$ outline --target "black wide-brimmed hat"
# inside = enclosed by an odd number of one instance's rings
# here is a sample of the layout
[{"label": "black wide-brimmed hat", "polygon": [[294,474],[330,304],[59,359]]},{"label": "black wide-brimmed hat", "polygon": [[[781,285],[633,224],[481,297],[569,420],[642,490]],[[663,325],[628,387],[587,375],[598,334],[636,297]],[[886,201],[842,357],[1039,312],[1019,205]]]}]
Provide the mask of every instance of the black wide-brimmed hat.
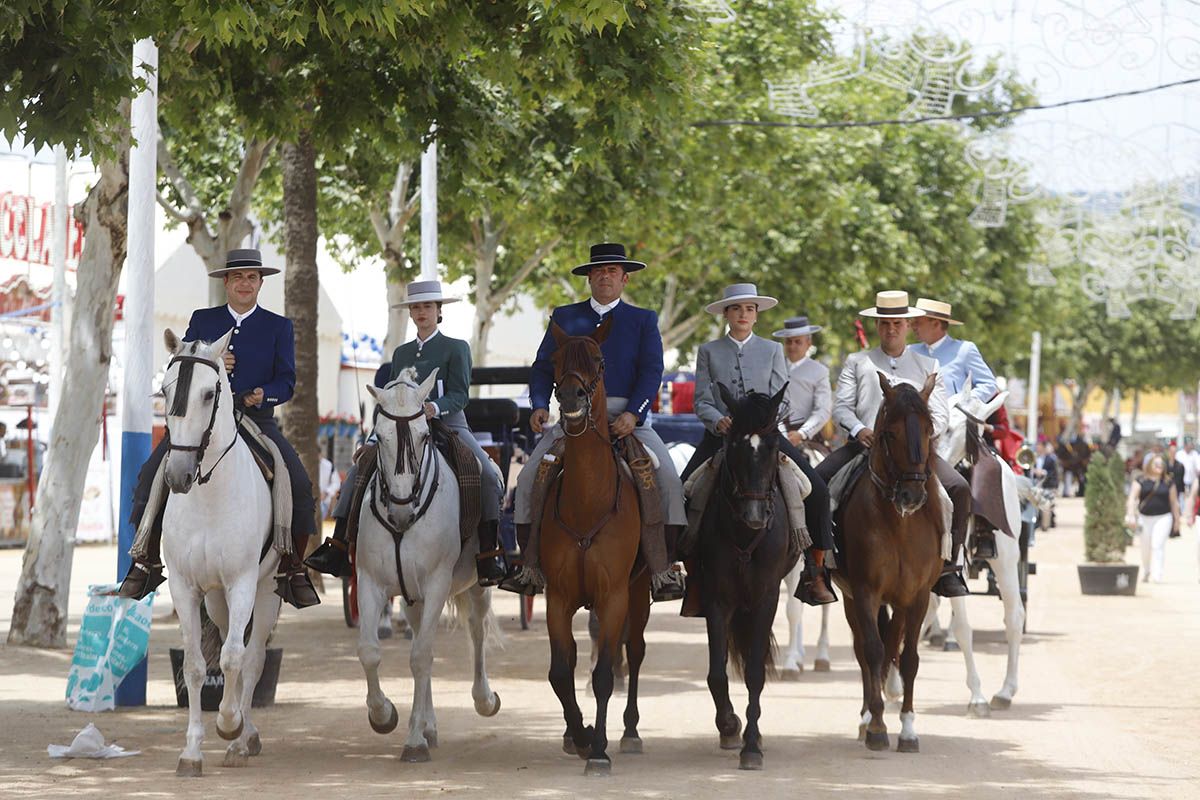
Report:
[{"label": "black wide-brimmed hat", "polygon": [[233,249],[227,252],[225,266],[209,271],[209,277],[221,277],[230,272],[248,269],[256,269],[264,276],[278,274],[281,270],[276,267],[264,267],[260,250],[251,248]]},{"label": "black wide-brimmed hat", "polygon": [[804,315],[790,318],[785,321],[785,327],[772,333],[773,337],[785,339],[814,334],[822,330],[822,327],[810,324],[808,317]]},{"label": "black wide-brimmed hat", "polygon": [[640,270],[646,267],[645,263],[626,258],[626,250],[623,244],[616,243],[600,243],[592,246],[590,250],[590,261],[574,268],[571,272],[576,275],[587,275],[592,268],[598,266],[621,265],[627,273]]}]

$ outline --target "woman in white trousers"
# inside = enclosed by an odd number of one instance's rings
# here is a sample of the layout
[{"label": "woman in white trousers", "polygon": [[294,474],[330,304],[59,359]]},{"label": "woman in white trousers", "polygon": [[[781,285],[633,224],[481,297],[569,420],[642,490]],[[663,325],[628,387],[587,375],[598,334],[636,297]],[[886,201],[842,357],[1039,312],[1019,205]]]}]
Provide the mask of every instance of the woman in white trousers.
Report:
[{"label": "woman in white trousers", "polygon": [[1147,464],[1143,478],[1132,482],[1127,502],[1126,522],[1140,531],[1142,557],[1143,581],[1162,582],[1163,576],[1165,544],[1173,530],[1179,529],[1181,515],[1178,495],[1173,481],[1165,474],[1163,457],[1155,455]]}]

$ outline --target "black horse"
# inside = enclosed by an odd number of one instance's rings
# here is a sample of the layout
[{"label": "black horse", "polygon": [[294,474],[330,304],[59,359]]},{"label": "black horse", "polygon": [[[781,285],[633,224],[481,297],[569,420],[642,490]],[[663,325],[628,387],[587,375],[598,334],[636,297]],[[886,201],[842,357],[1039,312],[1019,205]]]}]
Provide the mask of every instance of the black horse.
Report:
[{"label": "black horse", "polygon": [[733,420],[720,455],[719,476],[702,519],[696,547],[701,563],[702,596],[709,643],[708,683],[716,709],[716,722],[722,749],[737,749],[741,723],[730,704],[727,661],[743,676],[749,693],[746,728],[742,737],[740,763],[742,769],[762,769],[763,761],[758,723],[761,712],[760,697],[767,675],[773,674],[775,643],[771,630],[777,607],[780,583],[798,559],[799,551],[791,546],[787,512],[776,483],[779,460],[778,411],[786,389],[773,396],[752,392],[738,401],[724,385],[717,386]]}]

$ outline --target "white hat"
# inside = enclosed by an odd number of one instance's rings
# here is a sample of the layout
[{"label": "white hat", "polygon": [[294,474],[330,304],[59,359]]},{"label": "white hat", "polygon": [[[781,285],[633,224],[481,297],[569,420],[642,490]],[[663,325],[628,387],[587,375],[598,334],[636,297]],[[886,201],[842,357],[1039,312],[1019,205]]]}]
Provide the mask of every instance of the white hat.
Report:
[{"label": "white hat", "polygon": [[947,322],[950,325],[963,325],[961,321],[956,320],[951,317],[951,305],[947,303],[925,298],[919,298],[916,304],[916,308],[921,309],[927,317]]},{"label": "white hat", "polygon": [[924,316],[926,312],[909,306],[907,291],[882,291],[877,293],[875,306],[859,312],[861,316],[875,318],[912,318]]},{"label": "white hat", "polygon": [[772,333],[773,337],[785,339],[807,335],[811,335],[822,330],[822,326],[811,325],[807,316],[802,316],[804,315],[790,318],[785,321],[785,328]]},{"label": "white hat", "polygon": [[393,308],[407,307],[417,303],[430,302],[450,303],[460,301],[459,297],[447,296],[443,295],[442,287],[439,281],[415,281],[408,284],[406,291],[406,299],[391,306]]},{"label": "white hat", "polygon": [[711,314],[719,315],[723,313],[726,307],[734,303],[747,302],[752,302],[756,304],[759,312],[772,308],[778,304],[777,299],[771,297],[758,295],[756,284],[748,283],[739,283],[725,287],[722,299],[706,306],[706,311]]}]

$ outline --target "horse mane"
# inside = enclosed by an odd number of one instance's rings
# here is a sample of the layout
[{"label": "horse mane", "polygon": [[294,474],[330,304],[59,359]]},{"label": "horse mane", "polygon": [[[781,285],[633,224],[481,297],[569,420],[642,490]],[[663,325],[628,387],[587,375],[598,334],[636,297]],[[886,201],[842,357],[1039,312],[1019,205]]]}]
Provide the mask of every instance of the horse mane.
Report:
[{"label": "horse mane", "polygon": [[741,436],[760,432],[766,429],[775,427],[778,421],[778,411],[773,406],[773,398],[769,395],[752,391],[739,400],[736,408],[731,410],[732,425],[730,432],[731,436]]},{"label": "horse mane", "polygon": [[[175,388],[171,406],[167,413],[167,416],[184,417],[186,414],[195,364],[191,361],[184,361],[179,364],[179,369],[176,379],[173,383]],[[176,355],[194,355],[198,348],[199,342],[183,343]]]},{"label": "horse mane", "polygon": [[921,396],[919,391],[908,383],[900,382],[893,387],[895,397],[891,403],[885,403],[882,408],[885,413],[884,424],[894,415],[900,414],[906,416],[910,414],[917,414],[932,425],[932,417],[927,403]]},{"label": "horse mane", "polygon": [[557,352],[560,361],[559,365],[564,373],[573,371],[585,376],[593,374],[595,367],[594,358],[588,346],[589,341],[594,344],[593,340],[586,336],[573,336],[566,340]]},{"label": "horse mane", "polygon": [[393,379],[386,384],[383,389],[392,389],[396,384],[402,384],[414,388],[418,388],[417,375],[415,367],[406,367]]}]

